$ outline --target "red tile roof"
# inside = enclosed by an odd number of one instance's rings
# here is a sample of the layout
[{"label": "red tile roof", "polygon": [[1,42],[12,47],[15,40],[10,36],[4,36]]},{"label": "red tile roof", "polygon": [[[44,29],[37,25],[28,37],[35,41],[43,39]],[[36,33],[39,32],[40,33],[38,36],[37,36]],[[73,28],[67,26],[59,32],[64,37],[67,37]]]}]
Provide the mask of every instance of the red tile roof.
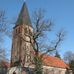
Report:
[{"label": "red tile roof", "polygon": [[43,60],[43,64],[46,66],[56,67],[61,68],[66,68],[64,69],[68,68],[69,70],[69,66],[66,64],[65,64],[63,60],[56,57],[45,55],[44,54]]},{"label": "red tile roof", "polygon": [[[69,65],[68,65],[64,62],[65,61],[57,57],[51,56],[45,54],[43,57],[42,61],[44,66],[53,67],[62,68],[66,69],[70,69]],[[41,53],[39,53],[39,56],[41,56]],[[34,64],[33,62],[32,64]],[[34,54],[35,56],[35,53]]]}]

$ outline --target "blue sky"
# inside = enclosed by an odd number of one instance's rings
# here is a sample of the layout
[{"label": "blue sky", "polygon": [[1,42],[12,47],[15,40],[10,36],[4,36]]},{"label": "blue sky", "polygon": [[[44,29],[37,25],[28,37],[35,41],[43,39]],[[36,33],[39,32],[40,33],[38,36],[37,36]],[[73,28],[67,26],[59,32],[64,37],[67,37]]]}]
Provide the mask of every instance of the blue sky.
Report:
[{"label": "blue sky", "polygon": [[[60,47],[59,48],[59,52],[62,56],[63,55],[65,51],[69,51],[69,50],[73,52],[74,52],[74,33],[73,35],[74,31],[74,0],[26,0],[26,2],[29,12],[31,18],[32,16],[33,11],[38,10],[36,9],[41,8],[45,10],[46,12],[45,14],[46,18],[50,18],[54,23],[54,26],[55,24],[53,31],[55,32],[51,34],[50,34],[54,41],[54,39],[53,34],[57,32],[59,29],[64,28],[64,29],[67,33],[65,39],[62,43]],[[17,17],[21,9],[22,5],[24,1],[25,0],[0,0],[0,9],[1,9],[5,10],[6,14],[6,16],[9,20],[10,19]],[[6,47],[8,50],[8,52],[11,48],[11,40],[7,39],[5,45],[6,43]],[[49,34],[48,35],[49,37]],[[48,43],[48,40],[47,41]]]}]

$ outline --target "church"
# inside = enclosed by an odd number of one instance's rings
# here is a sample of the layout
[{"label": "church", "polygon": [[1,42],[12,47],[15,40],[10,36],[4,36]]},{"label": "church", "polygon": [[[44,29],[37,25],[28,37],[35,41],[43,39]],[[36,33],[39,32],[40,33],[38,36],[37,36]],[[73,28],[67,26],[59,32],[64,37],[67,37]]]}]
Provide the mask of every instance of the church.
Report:
[{"label": "church", "polygon": [[[13,34],[12,43],[11,56],[11,60],[10,64],[11,68],[9,71],[9,74],[19,74],[19,73],[21,74],[33,74],[32,68],[33,70],[34,66],[31,62],[31,60],[33,60],[34,53],[33,55],[33,53],[34,51],[30,43],[27,42],[30,40],[28,36],[27,36],[29,33],[29,31],[32,35],[33,31],[32,24],[30,18],[27,6],[25,2],[24,2],[21,10],[17,20],[14,28],[13,29]],[[45,59],[43,61],[43,74],[71,74],[69,69],[70,69],[68,65],[64,63],[64,62],[63,60],[56,57],[45,55],[44,56]],[[16,65],[18,64],[22,66],[21,69],[20,66],[17,70]],[[31,72],[29,73],[28,72],[28,67],[30,68]]]}]

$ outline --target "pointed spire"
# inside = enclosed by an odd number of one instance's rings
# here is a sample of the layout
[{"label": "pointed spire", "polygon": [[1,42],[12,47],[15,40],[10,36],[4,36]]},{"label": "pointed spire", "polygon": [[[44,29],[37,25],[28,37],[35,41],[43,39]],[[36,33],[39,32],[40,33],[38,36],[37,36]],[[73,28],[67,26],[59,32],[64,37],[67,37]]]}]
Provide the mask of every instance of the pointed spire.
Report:
[{"label": "pointed spire", "polygon": [[31,27],[31,22],[30,18],[27,7],[25,1],[24,2],[22,8],[17,21],[16,24],[17,25],[22,25],[22,24],[26,25],[30,25]]}]

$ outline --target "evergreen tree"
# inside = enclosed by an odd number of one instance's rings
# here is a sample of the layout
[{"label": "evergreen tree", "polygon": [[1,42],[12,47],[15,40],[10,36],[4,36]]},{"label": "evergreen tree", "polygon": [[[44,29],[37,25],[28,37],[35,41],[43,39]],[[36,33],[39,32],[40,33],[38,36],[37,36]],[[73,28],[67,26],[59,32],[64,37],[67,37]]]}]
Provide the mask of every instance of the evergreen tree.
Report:
[{"label": "evergreen tree", "polygon": [[42,74],[43,70],[42,72],[42,60],[39,56],[35,56],[34,59],[35,67],[34,74]]},{"label": "evergreen tree", "polygon": [[70,60],[72,61],[69,63],[70,67],[72,70],[73,74],[74,74],[74,60]]},{"label": "evergreen tree", "polygon": [[61,60],[60,54],[56,51],[55,57],[60,58]]}]

